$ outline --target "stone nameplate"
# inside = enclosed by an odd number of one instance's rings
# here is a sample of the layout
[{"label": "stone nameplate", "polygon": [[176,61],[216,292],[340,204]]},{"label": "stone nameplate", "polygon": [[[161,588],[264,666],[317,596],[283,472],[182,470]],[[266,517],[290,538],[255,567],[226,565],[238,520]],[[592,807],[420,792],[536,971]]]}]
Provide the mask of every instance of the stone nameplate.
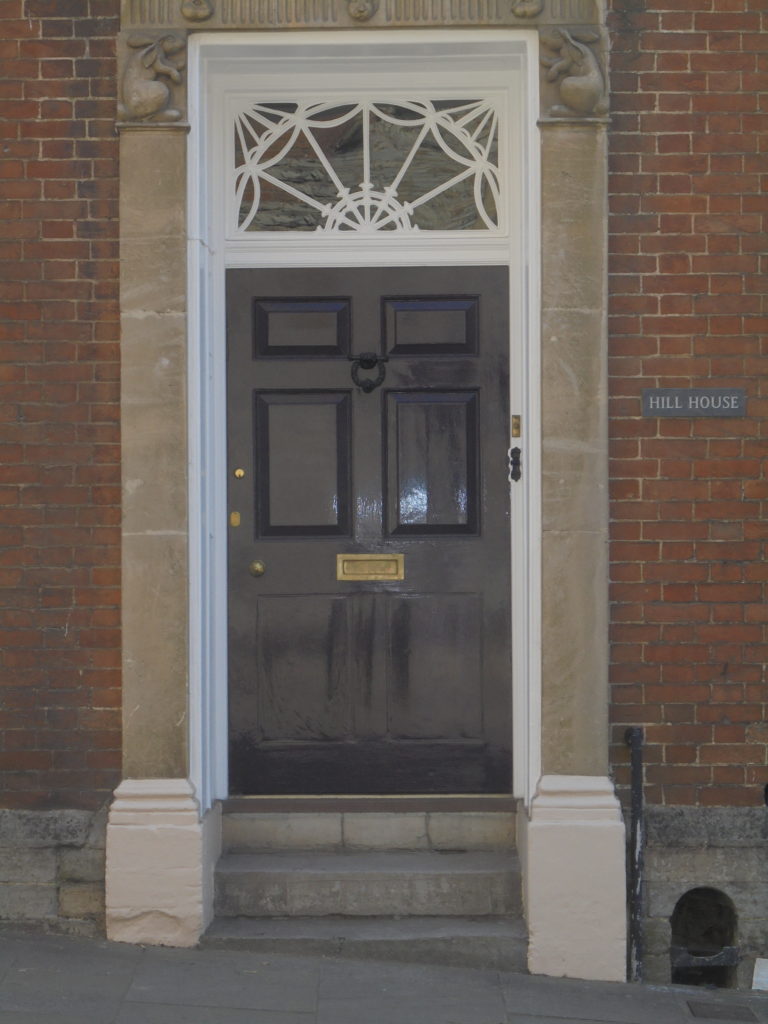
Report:
[{"label": "stone nameplate", "polygon": [[653,388],[642,389],[642,414],[647,417],[741,417],[746,415],[746,389],[736,388]]}]

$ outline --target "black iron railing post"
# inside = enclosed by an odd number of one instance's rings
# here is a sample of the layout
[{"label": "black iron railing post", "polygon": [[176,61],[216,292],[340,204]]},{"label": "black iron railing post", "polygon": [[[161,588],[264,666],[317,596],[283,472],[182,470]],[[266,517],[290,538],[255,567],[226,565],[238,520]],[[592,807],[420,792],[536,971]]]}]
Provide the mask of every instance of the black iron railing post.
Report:
[{"label": "black iron railing post", "polygon": [[628,840],[627,896],[628,912],[627,981],[641,981],[643,977],[643,879],[645,832],[643,775],[643,745],[644,735],[642,727],[634,726],[625,730],[625,741],[630,750],[630,826]]}]

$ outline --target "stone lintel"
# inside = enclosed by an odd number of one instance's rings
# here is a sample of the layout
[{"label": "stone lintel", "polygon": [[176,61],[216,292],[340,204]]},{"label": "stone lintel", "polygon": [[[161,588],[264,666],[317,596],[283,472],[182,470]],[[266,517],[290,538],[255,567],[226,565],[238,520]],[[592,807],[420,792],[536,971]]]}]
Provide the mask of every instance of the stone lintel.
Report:
[{"label": "stone lintel", "polygon": [[122,29],[118,41],[120,96],[118,107],[118,123],[137,125],[148,123],[169,126],[186,121],[186,46],[189,31],[337,30],[364,27],[371,29],[496,28],[536,29],[540,35],[542,118],[552,120],[602,119],[607,111],[606,41],[595,0],[187,0],[180,4],[171,0],[122,0]]},{"label": "stone lintel", "polygon": [[598,25],[600,21],[599,5],[593,0],[199,0],[199,5],[206,4],[207,12],[200,7],[193,15],[189,3],[181,3],[177,0],[122,0],[121,23],[123,29],[188,29],[204,31],[233,30],[381,28],[492,27],[522,28],[564,25]]}]

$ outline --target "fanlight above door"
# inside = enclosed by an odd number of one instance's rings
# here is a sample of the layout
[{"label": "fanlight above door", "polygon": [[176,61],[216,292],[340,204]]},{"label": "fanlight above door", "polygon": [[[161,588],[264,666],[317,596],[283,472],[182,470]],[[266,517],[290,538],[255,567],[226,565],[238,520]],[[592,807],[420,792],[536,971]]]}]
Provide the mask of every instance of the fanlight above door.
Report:
[{"label": "fanlight above door", "polygon": [[500,223],[499,109],[494,99],[395,99],[353,102],[343,100],[254,103],[240,109],[235,115],[233,180],[235,196],[236,233],[300,231],[377,233],[382,231],[404,233],[422,230],[498,232]]}]

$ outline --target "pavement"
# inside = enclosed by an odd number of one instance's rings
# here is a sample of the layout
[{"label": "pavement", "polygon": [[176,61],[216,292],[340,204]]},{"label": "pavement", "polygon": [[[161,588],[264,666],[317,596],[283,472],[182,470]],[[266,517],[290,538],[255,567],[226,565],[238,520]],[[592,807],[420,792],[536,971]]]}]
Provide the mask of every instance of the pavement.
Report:
[{"label": "pavement", "polygon": [[363,961],[320,956],[304,957],[213,949],[177,949],[135,946],[91,939],[0,929],[0,1024],[586,1024],[705,1024],[709,1021],[750,1021],[768,1024],[768,995],[761,993],[577,981],[486,970]]}]

